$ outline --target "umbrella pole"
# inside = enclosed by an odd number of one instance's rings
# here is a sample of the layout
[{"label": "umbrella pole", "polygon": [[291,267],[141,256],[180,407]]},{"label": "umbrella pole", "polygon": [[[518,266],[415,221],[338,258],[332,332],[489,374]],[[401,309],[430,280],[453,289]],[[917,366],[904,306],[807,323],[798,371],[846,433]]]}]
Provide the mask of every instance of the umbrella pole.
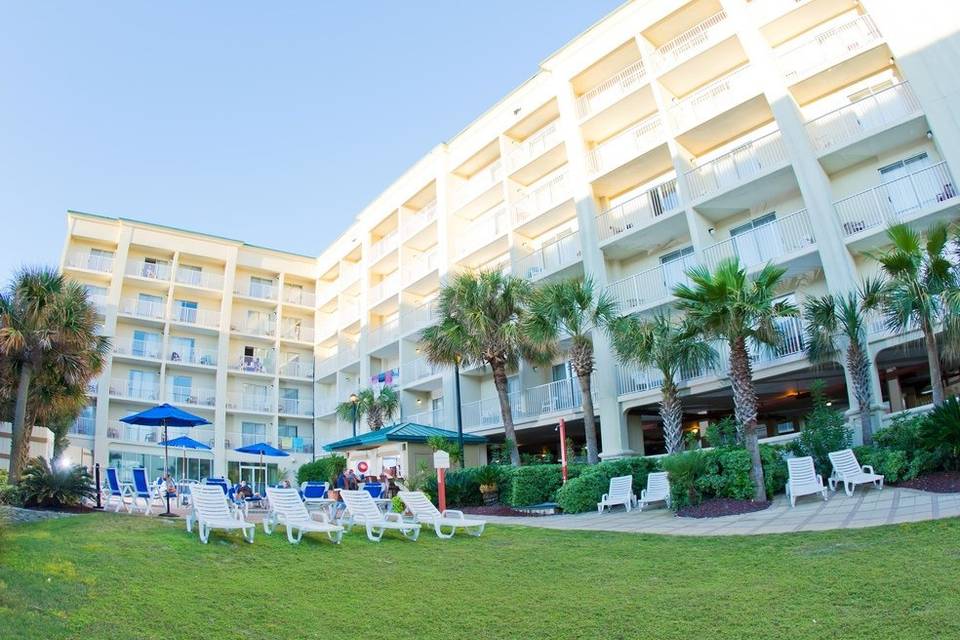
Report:
[{"label": "umbrella pole", "polygon": [[[168,446],[168,435],[166,419],[164,419],[162,424],[164,431],[164,474],[169,474]],[[165,478],[163,478],[163,490],[166,502],[166,511],[158,515],[165,517],[175,517],[175,514],[172,513],[170,509],[170,497]]]}]

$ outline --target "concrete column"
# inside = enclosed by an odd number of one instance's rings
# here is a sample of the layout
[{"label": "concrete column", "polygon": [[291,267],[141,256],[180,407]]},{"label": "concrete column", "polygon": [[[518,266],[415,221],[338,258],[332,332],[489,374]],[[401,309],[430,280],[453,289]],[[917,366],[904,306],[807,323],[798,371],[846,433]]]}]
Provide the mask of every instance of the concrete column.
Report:
[{"label": "concrete column", "polygon": [[238,251],[236,247],[227,257],[224,267],[224,284],[218,340],[218,365],[216,373],[216,400],[214,420],[213,476],[226,477],[227,468],[225,443],[227,426],[226,402],[227,398],[230,338],[233,294],[235,288]]}]

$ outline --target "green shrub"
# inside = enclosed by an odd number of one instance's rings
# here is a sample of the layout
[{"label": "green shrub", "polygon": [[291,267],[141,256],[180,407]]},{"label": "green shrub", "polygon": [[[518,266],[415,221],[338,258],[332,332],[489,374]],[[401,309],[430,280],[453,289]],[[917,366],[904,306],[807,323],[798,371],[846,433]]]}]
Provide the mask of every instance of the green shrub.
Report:
[{"label": "green shrub", "polygon": [[860,465],[871,465],[874,469],[875,473],[884,475],[886,482],[894,483],[909,479],[911,471],[907,454],[903,451],[873,446],[858,446],[853,449]]},{"label": "green shrub", "polygon": [[920,425],[918,436],[922,449],[932,454],[940,465],[949,470],[955,470],[960,469],[960,399],[954,397],[946,400],[932,411]]},{"label": "green shrub", "polygon": [[594,510],[603,493],[607,493],[610,478],[619,476],[633,475],[633,492],[638,496],[645,487],[648,474],[659,469],[656,459],[640,457],[630,457],[589,466],[578,466],[570,469],[568,482],[557,491],[556,502],[565,513],[576,513]]},{"label": "green shrub", "polygon": [[[477,470],[483,467],[478,467],[455,471],[448,471],[445,477],[446,497],[446,503],[447,507],[477,506],[482,504],[482,496],[479,490],[479,482],[477,478]],[[432,475],[425,480],[423,490],[436,501],[438,494],[438,488],[436,475]]]},{"label": "green shrub", "polygon": [[700,450],[693,450],[669,455],[661,459],[661,466],[669,475],[671,491],[671,507],[675,510],[688,506],[699,504],[702,498],[697,481],[705,472],[707,468],[707,452]]},{"label": "green shrub", "polygon": [[6,484],[0,484],[0,505],[18,506],[22,506],[21,492],[17,486]]},{"label": "green shrub", "polygon": [[513,469],[510,475],[509,487],[504,492],[504,487],[500,487],[500,501],[511,506],[529,506],[554,500],[557,491],[562,484],[562,471],[560,465],[538,464],[537,465],[523,466]]},{"label": "green shrub", "polygon": [[[702,498],[717,497],[745,500],[749,500],[754,494],[754,483],[750,477],[751,463],[750,455],[744,448],[726,447],[699,452],[703,467],[700,473],[694,480],[696,493]],[[697,468],[692,465],[687,465],[691,468]]]},{"label": "green shrub", "polygon": [[333,454],[333,455],[321,458],[309,463],[300,466],[297,472],[297,480],[299,484],[307,481],[324,482],[328,482],[332,488],[339,474],[346,468],[347,460],[344,456]]},{"label": "green shrub", "polygon": [[920,428],[927,419],[927,416],[914,415],[910,416],[898,415],[892,421],[890,425],[874,433],[874,441],[877,447],[897,450],[905,452],[912,452],[921,448],[920,437]]},{"label": "green shrub", "polygon": [[25,506],[55,507],[80,505],[84,499],[94,499],[96,495],[96,488],[92,477],[86,467],[77,465],[66,469],[52,468],[45,458],[33,458],[25,467],[19,483],[19,492]]},{"label": "green shrub", "polygon": [[784,454],[786,450],[784,447],[776,445],[760,445],[760,450],[761,460],[764,472],[765,487],[767,498],[771,500],[774,495],[784,492],[788,478],[788,470]]},{"label": "green shrub", "polygon": [[405,510],[405,506],[403,502],[399,496],[394,496],[391,500],[391,511],[395,513],[400,513],[402,514]]},{"label": "green shrub", "polygon": [[717,448],[726,447],[732,447],[738,445],[738,434],[737,423],[733,416],[727,416],[717,422],[714,422],[709,424],[706,430],[706,439],[709,446]]},{"label": "green shrub", "polygon": [[790,444],[790,449],[796,456],[812,456],[817,472],[826,478],[833,471],[828,456],[829,452],[850,448],[852,441],[852,434],[846,426],[843,414],[827,406],[827,401],[822,392],[822,385],[812,386],[813,402],[813,409],[806,417],[804,426],[798,438]]}]

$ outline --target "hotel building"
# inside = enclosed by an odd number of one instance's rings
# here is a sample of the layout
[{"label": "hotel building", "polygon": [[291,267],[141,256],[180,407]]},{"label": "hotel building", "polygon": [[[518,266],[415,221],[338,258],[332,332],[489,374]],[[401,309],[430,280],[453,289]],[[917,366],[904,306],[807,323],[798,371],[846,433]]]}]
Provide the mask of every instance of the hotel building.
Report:
[{"label": "hotel building", "polygon": [[[292,468],[320,453],[323,444],[348,436],[352,426],[334,417],[335,406],[359,387],[388,382],[400,389],[404,421],[456,428],[454,371],[430,365],[421,355],[419,337],[437,318],[434,301],[447,275],[462,269],[500,268],[535,282],[587,275],[616,298],[623,312],[650,314],[670,309],[672,286],[685,279],[685,268],[736,256],[752,271],[771,261],[787,270],[781,295],[801,303],[806,296],[847,291],[878,267],[865,254],[883,246],[887,224],[904,221],[920,229],[960,214],[956,171],[960,171],[960,21],[943,15],[951,3],[872,0],[640,0],[626,3],[542,62],[534,75],[447,142],[435,147],[360,213],[346,232],[319,256],[303,256],[223,238],[124,219],[70,212],[61,269],[90,288],[115,351],[71,437],[102,464],[134,465],[159,454],[157,430],[125,426],[118,418],[164,400],[206,417],[214,424],[190,434],[213,447],[208,463],[188,475],[235,472],[254,460],[231,449],[263,439],[292,453],[279,465]],[[617,364],[605,336],[598,334],[594,390],[603,458],[662,452],[657,372]],[[814,367],[804,356],[800,321],[784,321],[780,347],[755,353],[762,422],[770,439],[801,429],[812,379],[824,379],[835,406],[856,410],[841,364]],[[558,418],[564,417],[574,438],[583,441],[579,391],[564,357],[549,367],[520,366],[508,379],[520,450],[532,453],[556,446]],[[877,321],[869,337],[876,414],[883,416],[929,403],[927,364],[914,336],[891,335]],[[687,372],[682,383],[687,430],[698,432],[707,422],[732,411],[730,387],[723,369]],[[460,374],[463,429],[502,440],[499,408],[489,368],[477,367]]]}]

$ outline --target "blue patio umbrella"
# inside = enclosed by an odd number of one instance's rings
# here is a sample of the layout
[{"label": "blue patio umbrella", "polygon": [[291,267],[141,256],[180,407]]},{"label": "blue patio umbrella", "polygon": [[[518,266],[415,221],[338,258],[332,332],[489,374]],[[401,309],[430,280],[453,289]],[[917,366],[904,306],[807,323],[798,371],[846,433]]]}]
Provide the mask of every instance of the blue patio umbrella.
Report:
[{"label": "blue patio umbrella", "polygon": [[164,440],[160,445],[183,449],[184,471],[186,475],[186,453],[187,449],[196,450],[201,450],[210,451],[211,447],[205,444],[187,436],[181,436],[169,441]]},{"label": "blue patio umbrella", "polygon": [[267,474],[267,470],[263,460],[263,456],[280,457],[289,457],[288,453],[282,450],[276,448],[265,442],[262,442],[233,449],[238,452],[259,455],[260,458],[259,463],[264,466],[264,479],[266,485]]},{"label": "blue patio umbrella", "polygon": [[[120,419],[124,423],[143,426],[162,426],[164,431],[164,466],[165,472],[169,469],[168,456],[168,440],[167,427],[192,427],[211,423],[207,420],[165,403]],[[166,498],[166,512],[158,514],[167,517],[176,517],[170,510],[170,495],[165,490]]]}]

